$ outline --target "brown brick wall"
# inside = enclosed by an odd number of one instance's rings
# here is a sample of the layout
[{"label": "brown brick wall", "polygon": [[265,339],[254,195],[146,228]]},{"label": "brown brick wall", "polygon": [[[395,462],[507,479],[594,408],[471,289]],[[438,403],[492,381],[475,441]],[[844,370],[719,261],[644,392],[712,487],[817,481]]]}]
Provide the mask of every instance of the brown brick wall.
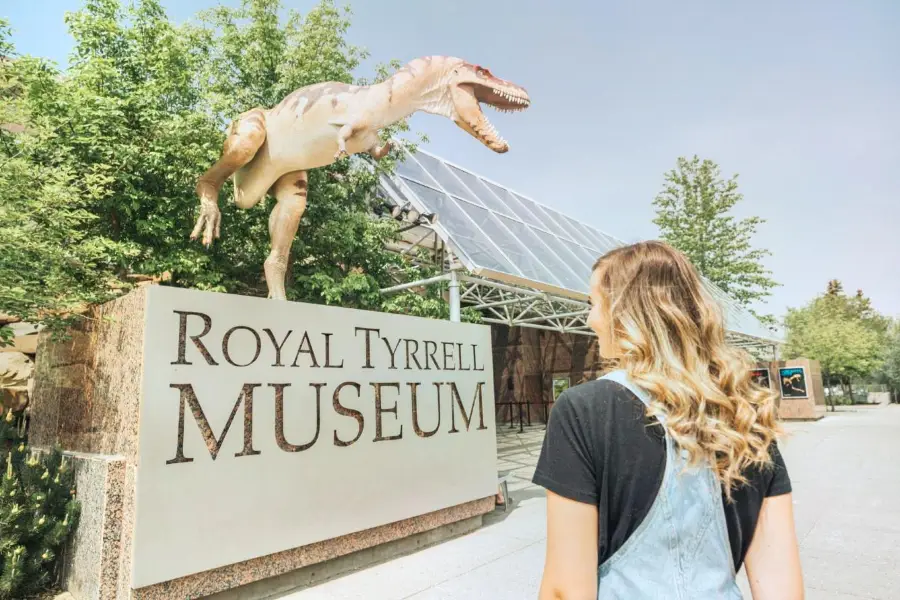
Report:
[{"label": "brown brick wall", "polygon": [[518,422],[518,407],[512,403],[522,403],[526,422],[530,413],[531,423],[542,423],[545,419],[546,405],[552,402],[552,382],[555,377],[568,377],[571,387],[597,376],[600,371],[600,359],[595,337],[572,334],[564,334],[530,328],[495,325],[492,329],[492,334],[495,382],[495,395],[498,406],[498,421],[507,422],[511,411]]}]

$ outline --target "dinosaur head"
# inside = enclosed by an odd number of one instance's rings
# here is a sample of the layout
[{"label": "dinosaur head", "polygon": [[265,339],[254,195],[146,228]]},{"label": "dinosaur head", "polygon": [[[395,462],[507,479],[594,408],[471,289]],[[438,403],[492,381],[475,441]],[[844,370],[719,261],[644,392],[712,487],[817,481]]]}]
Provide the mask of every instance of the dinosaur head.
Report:
[{"label": "dinosaur head", "polygon": [[500,135],[481,110],[482,103],[504,112],[513,112],[527,109],[530,104],[530,99],[525,89],[513,83],[496,77],[486,68],[466,62],[461,59],[453,59],[447,80],[452,104],[452,118],[456,124],[495,152],[504,153],[509,150],[509,145]]}]

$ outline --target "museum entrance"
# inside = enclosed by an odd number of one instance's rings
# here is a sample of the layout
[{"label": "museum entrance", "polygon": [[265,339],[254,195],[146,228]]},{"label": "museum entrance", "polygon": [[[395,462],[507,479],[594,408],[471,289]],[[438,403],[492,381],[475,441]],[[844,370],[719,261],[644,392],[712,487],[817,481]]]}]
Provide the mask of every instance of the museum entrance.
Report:
[{"label": "museum entrance", "polygon": [[[401,221],[400,238],[388,246],[415,264],[427,266],[439,274],[422,280],[399,284],[381,291],[385,294],[442,285],[452,321],[461,321],[464,312],[492,328],[497,428],[519,429],[545,424],[554,401],[564,390],[599,375],[603,365],[593,333],[587,325],[589,276],[595,259],[625,242],[421,149],[398,164],[393,175],[380,175],[379,194],[386,207],[380,216]],[[758,359],[775,359],[782,339],[709,281],[706,287],[725,312],[729,343],[752,351]]]}]

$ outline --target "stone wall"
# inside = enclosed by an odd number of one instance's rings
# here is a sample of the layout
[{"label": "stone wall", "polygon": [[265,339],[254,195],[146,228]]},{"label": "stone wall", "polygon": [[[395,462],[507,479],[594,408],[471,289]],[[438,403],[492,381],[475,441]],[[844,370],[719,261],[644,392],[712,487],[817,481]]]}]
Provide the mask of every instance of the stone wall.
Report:
[{"label": "stone wall", "polygon": [[67,340],[53,342],[45,332],[41,334],[37,358],[30,438],[32,444],[39,447],[50,447],[58,444],[67,451],[105,455],[120,455],[132,462],[137,460],[138,422],[142,371],[145,288],[141,288],[125,296],[92,309],[85,319],[80,319],[67,333]]},{"label": "stone wall", "polygon": [[13,351],[0,352],[0,413],[4,413],[10,409],[14,412],[19,412],[27,407],[29,399],[29,387],[31,383],[34,369],[34,364],[31,358],[22,352]]},{"label": "stone wall", "polygon": [[34,359],[36,350],[37,330],[33,325],[19,321],[20,320],[0,312],[0,327],[9,327],[13,333],[12,345],[0,347],[0,413],[12,409],[15,413],[27,409],[31,393],[31,387],[33,383]]},{"label": "stone wall", "polygon": [[[198,598],[289,573],[355,553],[371,552],[371,556],[389,556],[389,543],[419,535],[421,540],[439,541],[446,533],[480,525],[482,516],[493,510],[495,502],[493,495],[356,532],[135,589],[132,584],[133,534],[135,525],[138,454],[139,411],[143,376],[154,377],[154,373],[144,373],[145,312],[147,288],[140,288],[123,297],[93,309],[69,331],[65,340],[55,340],[42,333],[36,361],[31,409],[30,441],[37,449],[60,446],[71,459],[75,469],[77,494],[83,508],[79,525],[64,554],[63,586],[78,600],[180,600]],[[236,597],[251,599],[269,596],[265,584],[258,589],[241,591]]]},{"label": "stone wall", "polygon": [[[786,361],[778,361],[758,363],[757,368],[768,369],[772,389],[778,393],[778,417],[785,420],[817,420],[823,417],[825,412],[825,395],[820,364],[816,361],[807,359],[795,359]],[[780,375],[778,371],[782,368],[803,368],[806,375],[807,398],[786,398],[781,394]]]}]

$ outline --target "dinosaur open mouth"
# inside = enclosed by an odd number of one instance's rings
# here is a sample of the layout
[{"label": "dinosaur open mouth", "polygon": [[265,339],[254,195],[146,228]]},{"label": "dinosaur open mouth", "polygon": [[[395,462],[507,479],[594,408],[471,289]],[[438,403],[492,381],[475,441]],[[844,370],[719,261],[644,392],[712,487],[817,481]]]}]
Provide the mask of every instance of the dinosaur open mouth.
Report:
[{"label": "dinosaur open mouth", "polygon": [[518,112],[527,109],[530,105],[530,99],[523,89],[511,86],[494,86],[486,84],[463,84],[459,86],[461,92],[467,97],[465,103],[470,110],[459,111],[463,122],[458,124],[494,151],[500,153],[508,151],[509,145],[485,115],[481,108],[481,104],[486,104],[501,112]]}]

